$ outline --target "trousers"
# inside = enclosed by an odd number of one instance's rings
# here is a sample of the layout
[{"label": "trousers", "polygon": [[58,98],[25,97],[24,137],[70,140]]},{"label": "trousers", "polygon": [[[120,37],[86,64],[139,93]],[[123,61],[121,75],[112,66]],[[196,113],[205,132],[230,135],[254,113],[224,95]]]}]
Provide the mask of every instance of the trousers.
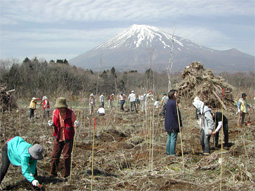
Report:
[{"label": "trousers", "polygon": [[205,135],[204,129],[200,129],[200,142],[202,147],[203,153],[210,153],[210,135]]},{"label": "trousers", "polygon": [[59,163],[60,157],[63,150],[63,169],[62,176],[64,177],[68,177],[70,174],[71,156],[73,145],[73,139],[59,142],[55,139],[54,138],[53,151],[52,149],[51,160],[51,167],[50,172],[51,176],[57,176],[57,170]]},{"label": "trousers", "polygon": [[168,136],[167,138],[166,149],[166,154],[169,155],[176,155],[175,151],[176,147],[176,144],[178,133],[172,132],[167,132]]},{"label": "trousers", "polygon": [[7,150],[7,144],[4,144],[3,148],[2,146],[2,162],[0,172],[0,184],[4,178],[4,177],[6,174],[8,170],[10,163],[10,161],[8,157]]},{"label": "trousers", "polygon": [[[228,145],[228,123],[224,124],[223,123],[223,128],[224,138],[224,142],[227,147]],[[218,131],[215,135],[215,147],[217,147],[219,138],[219,133]]]}]

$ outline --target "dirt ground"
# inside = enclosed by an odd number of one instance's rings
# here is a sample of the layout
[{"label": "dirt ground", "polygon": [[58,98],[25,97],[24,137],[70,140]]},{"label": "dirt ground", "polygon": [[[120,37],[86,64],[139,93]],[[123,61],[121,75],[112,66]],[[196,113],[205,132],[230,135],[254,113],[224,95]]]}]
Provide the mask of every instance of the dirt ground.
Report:
[{"label": "dirt ground", "polygon": [[[180,104],[183,123],[183,132],[178,134],[177,145],[177,157],[167,156],[165,150],[167,135],[164,129],[164,118],[159,115],[160,110],[154,108],[147,115],[143,112],[121,112],[117,106],[111,110],[106,107],[106,115],[101,117],[88,115],[88,108],[78,107],[72,108],[81,124],[76,133],[72,159],[72,166],[71,175],[68,180],[64,180],[61,175],[62,163],[59,168],[58,177],[50,179],[49,174],[53,136],[52,129],[47,126],[47,119],[42,118],[42,110],[40,106],[36,111],[36,116],[34,120],[28,120],[29,110],[23,106],[16,111],[11,111],[1,114],[1,148],[7,139],[13,136],[20,136],[31,144],[38,143],[42,144],[44,148],[44,159],[38,162],[38,180],[43,186],[44,190],[58,190],[62,191],[79,190],[219,190],[220,186],[224,190],[255,190],[255,114],[252,110],[249,117],[253,125],[242,127],[236,127],[237,115],[233,112],[223,111],[229,121],[229,150],[218,148],[213,148],[213,139],[211,138],[212,149],[210,156],[203,156],[200,144],[200,135],[193,107],[185,107]],[[11,165],[1,185],[4,190],[35,190],[22,175],[20,167],[15,167]],[[93,177],[92,174],[92,161],[93,163]],[[92,151],[94,141],[94,153]],[[94,118],[95,120],[95,132],[94,129]]]}]

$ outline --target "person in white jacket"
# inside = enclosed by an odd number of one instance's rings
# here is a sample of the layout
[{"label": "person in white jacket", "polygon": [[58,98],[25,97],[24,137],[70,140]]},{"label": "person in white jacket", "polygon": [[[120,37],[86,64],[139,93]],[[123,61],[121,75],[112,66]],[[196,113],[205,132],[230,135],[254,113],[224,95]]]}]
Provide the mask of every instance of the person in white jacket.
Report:
[{"label": "person in white jacket", "polygon": [[102,93],[99,98],[100,104],[100,106],[104,108],[104,94]]},{"label": "person in white jacket", "polygon": [[134,106],[134,108],[137,113],[136,100],[136,96],[133,90],[132,90],[130,95],[129,93],[128,99],[130,103],[130,113],[132,110]]},{"label": "person in white jacket", "polygon": [[202,147],[203,153],[205,155],[209,155],[210,153],[210,137],[213,131],[214,127],[214,123],[213,118],[211,113],[211,109],[207,106],[197,97],[196,96],[192,104],[196,109],[199,121],[200,129],[200,143]]}]

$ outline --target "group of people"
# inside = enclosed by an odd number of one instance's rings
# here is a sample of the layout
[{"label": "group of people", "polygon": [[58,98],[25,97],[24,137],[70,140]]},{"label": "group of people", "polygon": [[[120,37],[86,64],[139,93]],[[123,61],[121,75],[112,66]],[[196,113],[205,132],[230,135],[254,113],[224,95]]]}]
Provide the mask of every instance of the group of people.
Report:
[{"label": "group of people", "polygon": [[[56,177],[61,154],[63,151],[63,168],[62,177],[66,179],[70,176],[71,157],[75,132],[75,129],[79,127],[79,123],[76,119],[75,113],[69,108],[64,97],[60,97],[56,99],[55,108],[52,115],[52,121],[49,121],[49,126],[53,127],[53,137],[54,139],[51,157],[50,177]],[[33,185],[37,187],[40,185],[38,180],[36,180],[37,171],[36,170],[37,160],[43,160],[43,146],[39,144],[32,145],[20,137],[16,136],[7,140],[2,149],[2,162],[0,172],[0,184],[8,170],[10,164],[17,166],[21,166],[23,176]],[[204,155],[210,155],[210,137],[215,135],[215,147],[218,147],[219,133],[220,130],[223,126],[224,140],[224,145],[228,147],[228,119],[220,112],[212,112],[210,108],[204,104],[205,103],[196,96],[192,104],[196,109],[196,113],[200,129],[200,142]],[[176,155],[176,145],[178,133],[182,131],[182,122],[181,113],[178,106],[177,99],[177,90],[171,90],[167,95],[165,92],[162,99],[163,107],[161,114],[165,116],[165,131],[167,132],[166,155]],[[240,118],[238,120],[238,125],[241,120],[241,126],[243,125],[245,116],[248,113],[246,99],[247,94],[243,93],[237,105]],[[130,112],[134,109],[137,113],[136,96],[133,90],[128,97],[130,104]],[[153,95],[151,90],[145,96],[145,112],[148,105],[148,100],[153,100]],[[34,105],[38,99],[33,97],[30,106],[30,117],[33,116]],[[119,97],[121,108],[124,110],[123,106],[125,102],[125,94],[121,93]],[[90,108],[94,107],[96,101],[92,93],[89,100]],[[42,100],[43,102],[43,108],[49,108],[49,101],[45,95]],[[102,94],[100,97],[100,108],[104,108]],[[45,115],[49,115],[48,110],[45,110]]]},{"label": "group of people", "polygon": [[[140,103],[142,112],[147,110],[148,105],[150,101],[154,101],[153,97],[152,90],[151,90],[146,94],[138,96],[135,93],[133,89],[130,94],[127,96],[122,92],[119,93],[118,100],[120,105],[120,109],[121,111],[125,111],[125,110],[124,106],[127,100],[129,103],[129,110],[130,112],[135,111],[137,114]],[[90,115],[92,115],[93,114],[95,109],[96,101],[95,97],[93,93],[91,93],[89,97],[89,105]],[[105,110],[101,108],[105,108],[105,97],[103,93],[101,93],[99,97],[99,108],[97,111],[97,113],[101,114],[100,111],[105,111]],[[113,93],[109,96],[108,97],[108,108],[113,108],[113,102],[115,99],[114,93]]]},{"label": "group of people", "polygon": [[[93,93],[91,93],[89,97],[89,109],[90,115],[94,114],[95,107],[96,103],[96,100]],[[99,98],[100,105],[97,111],[97,113],[101,116],[105,115],[104,102],[104,94],[102,93]],[[111,95],[111,99],[113,99],[113,95]],[[109,102],[109,103],[111,106],[113,105]]]},{"label": "group of people", "polygon": [[150,103],[156,102],[155,101],[153,97],[153,91],[151,90],[149,90],[147,94],[145,94],[137,96],[134,91],[133,89],[128,96],[128,97],[123,93],[121,92],[119,96],[120,108],[120,110],[125,111],[124,106],[126,99],[129,101],[129,110],[130,112],[135,111],[137,113],[139,109],[139,107],[141,107],[141,111],[147,113],[147,112],[149,108]]},{"label": "group of people", "polygon": [[[75,132],[75,129],[79,127],[80,123],[76,119],[75,113],[69,108],[64,97],[57,98],[54,106],[55,110],[53,111],[52,120],[49,121],[49,126],[53,127],[53,137],[54,139],[51,157],[50,177],[56,177],[61,154],[63,151],[63,167],[62,178],[67,179],[70,175],[71,157]],[[21,166],[23,176],[35,187],[41,186],[38,180],[36,180],[37,172],[36,168],[37,160],[43,160],[43,146],[39,144],[32,145],[20,137],[18,136],[8,139],[2,148],[2,162],[0,172],[0,184],[8,170],[10,164],[17,166]]]},{"label": "group of people", "polygon": [[[200,142],[204,155],[210,155],[210,137],[213,136],[215,137],[214,145],[217,149],[219,140],[219,131],[223,126],[224,142],[224,148],[228,149],[229,144],[228,127],[228,121],[227,117],[220,112],[212,112],[210,108],[204,104],[205,103],[198,98],[199,97],[195,97],[192,104],[196,109],[196,114],[198,121],[200,129]],[[176,155],[176,146],[177,136],[180,131],[182,131],[182,123],[181,114],[178,107],[177,100],[177,90],[171,90],[168,94],[168,99],[166,104],[162,112],[165,111],[165,131],[167,132],[166,155]],[[243,125],[245,116],[248,112],[247,108],[246,97],[247,96],[244,92],[237,105],[238,107],[238,111],[239,115],[238,120],[238,125]]]},{"label": "group of people", "polygon": [[30,102],[30,103],[29,107],[30,111],[29,119],[32,120],[30,119],[34,118],[34,114],[36,109],[36,105],[39,104],[41,104],[43,109],[43,118],[46,118],[46,115],[49,119],[50,113],[49,115],[50,111],[50,104],[48,98],[45,96],[44,95],[42,99],[33,97]]}]

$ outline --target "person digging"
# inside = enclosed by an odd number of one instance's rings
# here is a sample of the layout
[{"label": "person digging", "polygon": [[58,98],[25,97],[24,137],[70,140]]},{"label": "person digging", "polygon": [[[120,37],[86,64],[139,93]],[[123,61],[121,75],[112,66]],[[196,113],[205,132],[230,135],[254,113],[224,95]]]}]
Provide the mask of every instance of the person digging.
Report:
[{"label": "person digging", "polygon": [[223,125],[224,141],[224,149],[229,149],[228,138],[229,137],[228,134],[228,120],[224,114],[223,117],[223,124],[222,121],[222,113],[220,112],[216,112],[214,113],[214,112],[212,113],[213,119],[215,122],[216,129],[212,132],[212,135],[214,135],[215,141],[215,148],[219,147],[218,146],[219,134],[219,132]]},{"label": "person digging", "polygon": [[7,140],[7,141],[2,148],[2,161],[0,173],[0,185],[8,170],[10,164],[14,165],[15,166],[21,166],[22,173],[23,175],[33,186],[38,188],[41,187],[38,180],[37,180],[33,177],[37,175],[36,170],[37,160],[42,160],[43,158],[43,147],[39,144],[32,145],[24,141],[21,137],[17,136]]}]

